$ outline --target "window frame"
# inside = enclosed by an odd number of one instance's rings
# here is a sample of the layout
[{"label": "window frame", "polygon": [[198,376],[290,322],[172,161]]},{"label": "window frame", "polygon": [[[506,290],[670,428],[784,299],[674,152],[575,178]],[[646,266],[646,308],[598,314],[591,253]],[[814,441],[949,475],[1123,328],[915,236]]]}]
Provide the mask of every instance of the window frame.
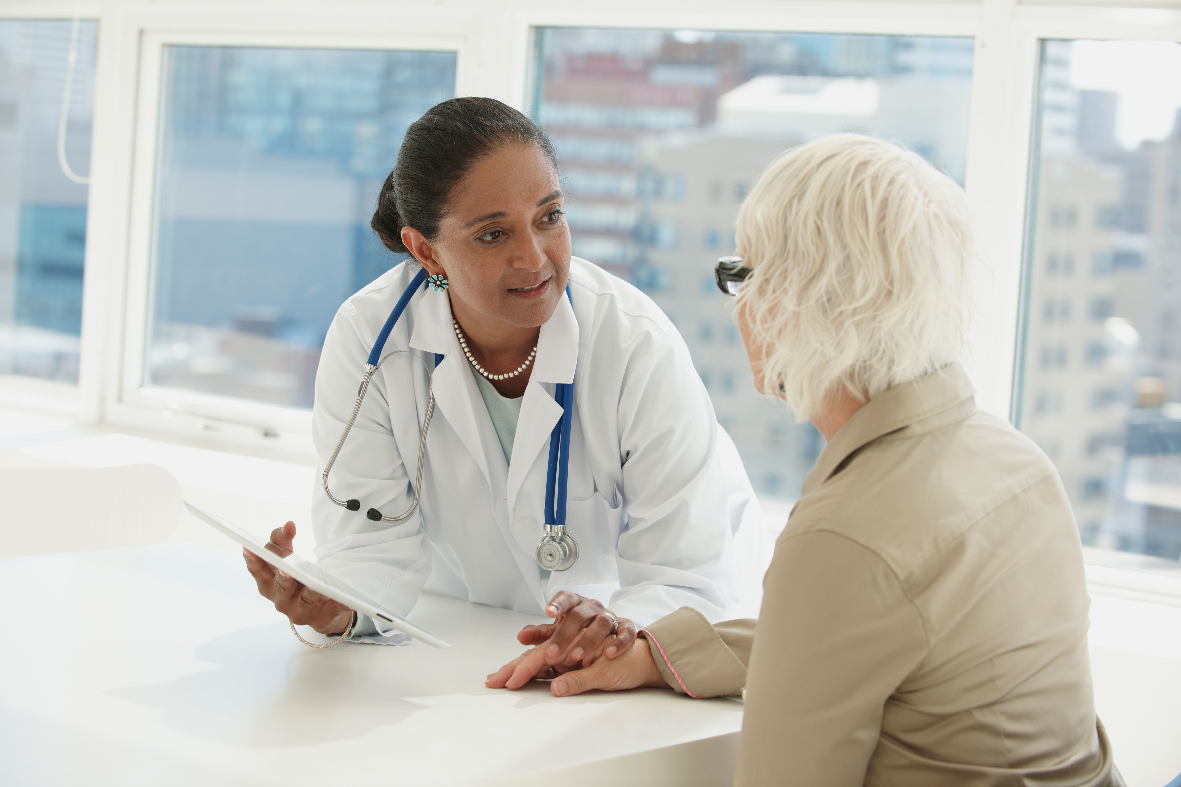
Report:
[{"label": "window frame", "polygon": [[469,35],[443,29],[438,19],[421,21],[423,28],[432,27],[436,33],[410,36],[403,34],[359,35],[347,32],[315,30],[314,18],[296,16],[295,23],[276,31],[273,18],[264,29],[242,30],[250,20],[221,19],[218,30],[193,30],[171,25],[145,24],[134,29],[140,45],[134,93],[136,97],[128,219],[122,270],[122,303],[110,302],[109,335],[113,337],[105,367],[104,420],[115,425],[159,431],[179,437],[276,451],[306,460],[311,457],[311,411],[191,391],[144,384],[146,352],[155,295],[152,265],[154,217],[157,197],[156,173],[160,140],[165,48],[174,45],[336,49],[371,49],[455,52],[457,56],[456,89],[457,95],[472,78],[471,68],[464,69],[472,47]]}]

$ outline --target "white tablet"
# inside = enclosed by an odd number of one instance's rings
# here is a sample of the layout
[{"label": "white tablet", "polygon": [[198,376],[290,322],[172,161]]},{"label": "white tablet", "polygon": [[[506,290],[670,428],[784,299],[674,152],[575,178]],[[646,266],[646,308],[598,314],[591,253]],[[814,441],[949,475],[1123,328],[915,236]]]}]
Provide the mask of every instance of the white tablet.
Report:
[{"label": "white tablet", "polygon": [[293,556],[293,560],[282,558],[267,549],[265,544],[246,531],[219,517],[185,501],[185,505],[192,514],[223,533],[267,562],[306,586],[358,612],[386,622],[392,627],[436,648],[450,648],[449,644],[431,635],[380,605],[313,564]]}]

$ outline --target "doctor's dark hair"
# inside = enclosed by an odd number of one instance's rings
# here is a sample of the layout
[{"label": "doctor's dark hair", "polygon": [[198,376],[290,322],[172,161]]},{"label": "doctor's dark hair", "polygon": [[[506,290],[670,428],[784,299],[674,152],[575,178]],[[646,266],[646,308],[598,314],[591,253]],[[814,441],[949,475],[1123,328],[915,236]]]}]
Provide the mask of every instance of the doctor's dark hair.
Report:
[{"label": "doctor's dark hair", "polygon": [[552,142],[542,129],[521,112],[497,100],[483,97],[460,97],[437,104],[409,126],[399,151],[395,166],[382,187],[370,225],[385,246],[395,253],[409,253],[400,237],[401,228],[411,226],[429,240],[435,240],[452,191],[477,161],[509,145],[524,144],[537,146],[558,170],[557,156]]}]

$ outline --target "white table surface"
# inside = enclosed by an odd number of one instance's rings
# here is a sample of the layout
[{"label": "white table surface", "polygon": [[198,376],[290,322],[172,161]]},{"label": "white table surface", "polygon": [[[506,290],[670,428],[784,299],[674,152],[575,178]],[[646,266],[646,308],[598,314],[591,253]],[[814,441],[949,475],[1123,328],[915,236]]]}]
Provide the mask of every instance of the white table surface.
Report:
[{"label": "white table surface", "polygon": [[359,779],[399,785],[520,784],[723,784],[732,778],[743,706],[735,700],[694,701],[669,691],[651,690],[555,699],[540,682],[518,692],[488,690],[484,676],[523,650],[513,637],[520,627],[539,618],[426,594],[409,618],[454,646],[442,651],[417,643],[401,647],[347,644],[319,652],[298,643],[271,604],[258,596],[239,554],[196,544],[169,545],[0,560],[0,628],[6,635],[0,654],[0,785],[331,785]]}]

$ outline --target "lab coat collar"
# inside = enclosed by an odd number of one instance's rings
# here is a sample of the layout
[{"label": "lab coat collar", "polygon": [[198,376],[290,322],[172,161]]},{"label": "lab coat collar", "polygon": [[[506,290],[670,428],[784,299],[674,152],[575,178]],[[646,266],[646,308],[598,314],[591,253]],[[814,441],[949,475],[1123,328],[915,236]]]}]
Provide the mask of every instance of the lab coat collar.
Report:
[{"label": "lab coat collar", "polygon": [[530,378],[531,382],[546,383],[573,383],[576,368],[579,337],[579,327],[570,302],[564,292],[558,305],[550,319],[541,326],[534,365]]},{"label": "lab coat collar", "polygon": [[818,488],[833,475],[850,456],[868,444],[888,434],[905,429],[918,433],[926,432],[966,418],[975,412],[974,387],[960,364],[954,362],[913,382],[891,388],[874,397],[853,415],[824,449],[804,481],[802,494],[806,495]]},{"label": "lab coat collar", "polygon": [[412,335],[409,342],[410,348],[426,352],[446,355],[459,350],[452,323],[452,316],[449,299],[445,291],[436,291],[428,287],[426,292],[419,296],[413,312],[414,322]]},{"label": "lab coat collar", "polygon": [[454,332],[449,300],[445,293],[428,289],[414,309],[414,324],[409,346],[415,350],[444,355],[444,360],[436,367],[432,377],[432,388],[438,407],[476,462],[490,487],[495,488],[494,479],[495,458],[487,455],[494,449],[501,452],[495,433]]},{"label": "lab coat collar", "polygon": [[517,496],[528,472],[535,462],[538,455],[547,445],[554,426],[561,417],[562,411],[553,394],[556,383],[573,383],[577,363],[579,336],[579,327],[569,299],[563,294],[553,315],[541,328],[538,343],[538,349],[520,413],[507,480],[507,505],[511,517]]}]

